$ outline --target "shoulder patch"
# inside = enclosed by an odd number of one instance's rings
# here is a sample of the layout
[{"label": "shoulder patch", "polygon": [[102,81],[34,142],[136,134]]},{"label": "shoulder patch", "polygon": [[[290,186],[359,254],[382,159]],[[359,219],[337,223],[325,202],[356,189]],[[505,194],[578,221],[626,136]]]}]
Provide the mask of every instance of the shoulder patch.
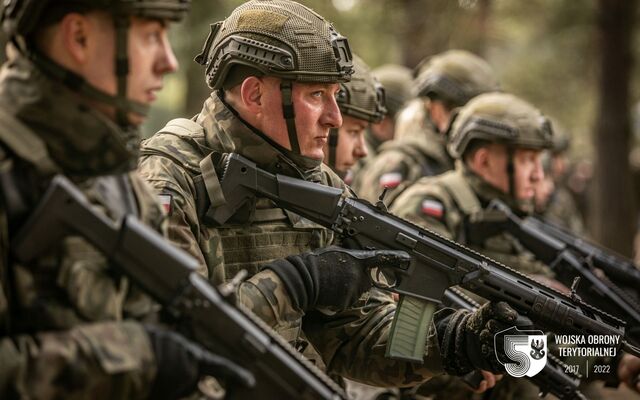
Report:
[{"label": "shoulder patch", "polygon": [[380,188],[388,188],[393,189],[400,185],[404,179],[403,175],[399,172],[390,172],[382,175],[379,180],[379,184]]},{"label": "shoulder patch", "polygon": [[421,209],[422,213],[428,216],[440,219],[444,216],[444,205],[440,201],[432,199],[426,199],[421,202]]},{"label": "shoulder patch", "polygon": [[159,202],[162,208],[163,212],[165,216],[169,216],[171,215],[172,207],[172,195],[170,194],[159,194],[158,197]]}]

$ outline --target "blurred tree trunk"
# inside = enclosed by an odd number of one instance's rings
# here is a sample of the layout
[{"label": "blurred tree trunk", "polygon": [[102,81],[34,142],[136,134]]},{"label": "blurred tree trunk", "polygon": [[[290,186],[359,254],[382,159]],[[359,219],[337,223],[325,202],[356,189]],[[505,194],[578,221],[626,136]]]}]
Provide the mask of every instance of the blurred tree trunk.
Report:
[{"label": "blurred tree trunk", "polygon": [[403,22],[404,26],[398,26],[399,42],[402,47],[402,63],[410,67],[415,67],[424,57],[432,55],[445,50],[450,31],[444,24],[444,18],[447,7],[447,3],[440,1],[410,0],[398,0],[399,5],[404,14]]},{"label": "blurred tree trunk", "polygon": [[482,57],[486,57],[487,46],[491,9],[492,0],[478,0],[476,7],[478,8],[477,15],[474,16],[471,27],[471,36],[468,40],[468,50]]},{"label": "blurred tree trunk", "polygon": [[402,63],[410,67],[414,67],[424,58],[454,48],[465,49],[484,57],[486,51],[492,5],[492,0],[460,0],[456,1],[446,0],[395,0],[395,4],[401,11],[403,16],[401,25],[396,28],[398,42],[401,47]]},{"label": "blurred tree trunk", "polygon": [[637,0],[599,0],[598,21],[597,29],[600,53],[599,101],[593,139],[596,153],[596,167],[594,173],[594,190],[592,194],[591,221],[591,230],[595,239],[604,245],[628,256],[632,254],[632,243],[637,223],[632,179],[629,164],[629,157],[631,133],[630,112],[630,73],[633,61],[631,44],[635,12],[637,5]]}]

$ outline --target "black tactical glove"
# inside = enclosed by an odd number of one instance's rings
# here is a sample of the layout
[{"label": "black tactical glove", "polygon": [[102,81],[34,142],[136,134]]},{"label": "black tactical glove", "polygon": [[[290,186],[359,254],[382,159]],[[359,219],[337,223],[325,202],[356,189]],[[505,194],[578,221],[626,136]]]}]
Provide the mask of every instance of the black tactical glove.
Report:
[{"label": "black tactical glove", "polygon": [[448,374],[460,376],[477,369],[485,370],[497,373],[504,372],[504,367],[496,357],[494,346],[494,337],[496,333],[514,326],[518,318],[518,313],[505,302],[491,303],[484,304],[480,309],[472,313],[463,310],[454,312],[439,320],[436,324],[440,345],[441,354],[445,370]]},{"label": "black tactical glove", "polygon": [[372,285],[369,273],[370,269],[375,267],[387,269],[398,268],[407,268],[411,258],[406,252],[387,250],[368,251],[362,250],[350,250],[334,246],[276,260],[262,267],[262,269],[271,269],[281,278],[295,306],[304,311],[309,311],[319,307],[335,310],[343,310],[356,302]]},{"label": "black tactical glove", "polygon": [[211,353],[197,344],[190,341],[176,332],[149,325],[144,326],[149,337],[155,355],[157,367],[157,373],[150,391],[150,399],[164,399],[171,400],[181,398],[194,392],[201,377],[206,376],[215,377],[227,382],[231,387],[236,384],[251,388],[255,383],[255,378],[250,372],[225,358]]}]

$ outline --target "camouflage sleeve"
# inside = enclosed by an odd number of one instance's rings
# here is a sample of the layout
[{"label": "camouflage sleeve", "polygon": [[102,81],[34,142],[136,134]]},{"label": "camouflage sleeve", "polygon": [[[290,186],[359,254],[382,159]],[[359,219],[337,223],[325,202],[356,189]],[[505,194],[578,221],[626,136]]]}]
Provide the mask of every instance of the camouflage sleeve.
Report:
[{"label": "camouflage sleeve", "polygon": [[167,215],[167,222],[166,226],[167,236],[170,242],[194,256],[200,263],[199,272],[205,276],[210,277],[209,271],[204,253],[200,247],[201,239],[201,234],[195,201],[195,188],[191,177],[180,167],[171,160],[165,157],[152,155],[142,157],[139,163],[138,170],[140,174],[150,185],[159,196],[160,201]]},{"label": "camouflage sleeve", "polygon": [[372,202],[376,202],[385,187],[389,187],[389,193],[393,192],[396,188],[400,187],[403,182],[406,178],[409,168],[400,152],[394,151],[384,151],[369,162],[366,167],[361,170],[358,178],[359,186],[354,188],[358,196]]},{"label": "camouflage sleeve", "polygon": [[451,201],[445,193],[439,193],[438,188],[423,181],[419,181],[410,187],[395,200],[390,209],[390,212],[413,223],[433,231],[441,235],[450,239],[455,239],[457,228],[460,222],[460,217],[453,209]]},{"label": "camouflage sleeve", "polygon": [[68,331],[38,334],[34,336],[20,336],[13,338],[4,338],[0,341],[0,398],[67,399],[143,399],[147,397],[149,388],[156,372],[154,357],[148,337],[140,325],[132,322],[104,323],[81,326]]},{"label": "camouflage sleeve", "polygon": [[[423,365],[396,361],[385,357],[386,342],[395,310],[395,304],[389,295],[374,291],[352,308],[337,314],[326,315],[318,311],[307,314],[303,321],[304,333],[320,354],[329,371],[354,380],[377,386],[411,386],[429,379],[433,375],[442,373],[438,344],[435,329],[431,329]],[[303,311],[294,308],[290,301],[282,281],[271,270],[265,270],[253,276],[241,285],[238,298],[240,303],[250,309],[286,339],[290,341],[298,336],[298,326],[296,322],[304,315]]]},{"label": "camouflage sleeve", "polygon": [[373,289],[369,294],[364,296],[354,307],[339,313],[330,315],[317,311],[310,313],[305,319],[303,326],[305,334],[321,356],[329,372],[369,385],[385,387],[401,387],[414,386],[435,376],[443,373],[442,364],[436,331],[432,322],[430,327],[422,365],[391,359],[385,356],[387,341],[397,305],[389,295]]}]

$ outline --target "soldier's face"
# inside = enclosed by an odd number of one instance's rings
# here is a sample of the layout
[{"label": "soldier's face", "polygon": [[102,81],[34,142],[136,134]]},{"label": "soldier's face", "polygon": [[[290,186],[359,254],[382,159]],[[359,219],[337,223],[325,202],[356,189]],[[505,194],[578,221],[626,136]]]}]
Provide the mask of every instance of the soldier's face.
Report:
[{"label": "soldier's face", "polygon": [[[367,156],[367,151],[364,136],[365,130],[368,125],[367,121],[348,116],[343,116],[343,123],[338,133],[339,137],[336,152],[335,168],[340,172],[345,173],[352,168],[359,159]],[[326,157],[329,153],[328,145],[325,144],[324,151]]]},{"label": "soldier's face", "polygon": [[[537,150],[518,148],[513,152],[514,173],[515,195],[517,200],[531,200],[535,196],[536,186],[544,177],[541,158],[542,151]],[[478,151],[474,160],[477,161],[473,170],[490,184],[505,193],[509,193],[509,180],[507,171],[508,157],[506,146],[494,144]]]},{"label": "soldier's face", "polygon": [[[339,89],[339,84],[323,84],[299,83],[293,84],[292,98],[295,114],[295,121],[301,154],[314,159],[322,160],[324,156],[323,148],[327,142],[330,128],[339,128],[342,124],[342,118],[335,97]],[[259,128],[265,134],[285,148],[291,149],[285,120],[283,115],[281,94],[279,86],[281,80],[272,78],[263,78],[264,86],[264,92],[261,99],[262,103],[262,114]]]},{"label": "soldier's face", "polygon": [[[148,105],[156,100],[157,92],[162,89],[164,75],[178,69],[178,63],[168,40],[168,28],[164,21],[139,18],[133,17],[131,21],[128,36],[129,73],[127,77],[127,98]],[[115,72],[115,31],[112,20],[108,18],[101,17],[96,21],[100,28],[92,33],[90,50],[84,74],[89,83],[106,92],[113,95],[117,94],[117,80]],[[115,114],[115,109],[97,103],[95,106],[113,118]],[[130,112],[129,118],[131,123],[138,125],[144,121],[144,117]]]}]

